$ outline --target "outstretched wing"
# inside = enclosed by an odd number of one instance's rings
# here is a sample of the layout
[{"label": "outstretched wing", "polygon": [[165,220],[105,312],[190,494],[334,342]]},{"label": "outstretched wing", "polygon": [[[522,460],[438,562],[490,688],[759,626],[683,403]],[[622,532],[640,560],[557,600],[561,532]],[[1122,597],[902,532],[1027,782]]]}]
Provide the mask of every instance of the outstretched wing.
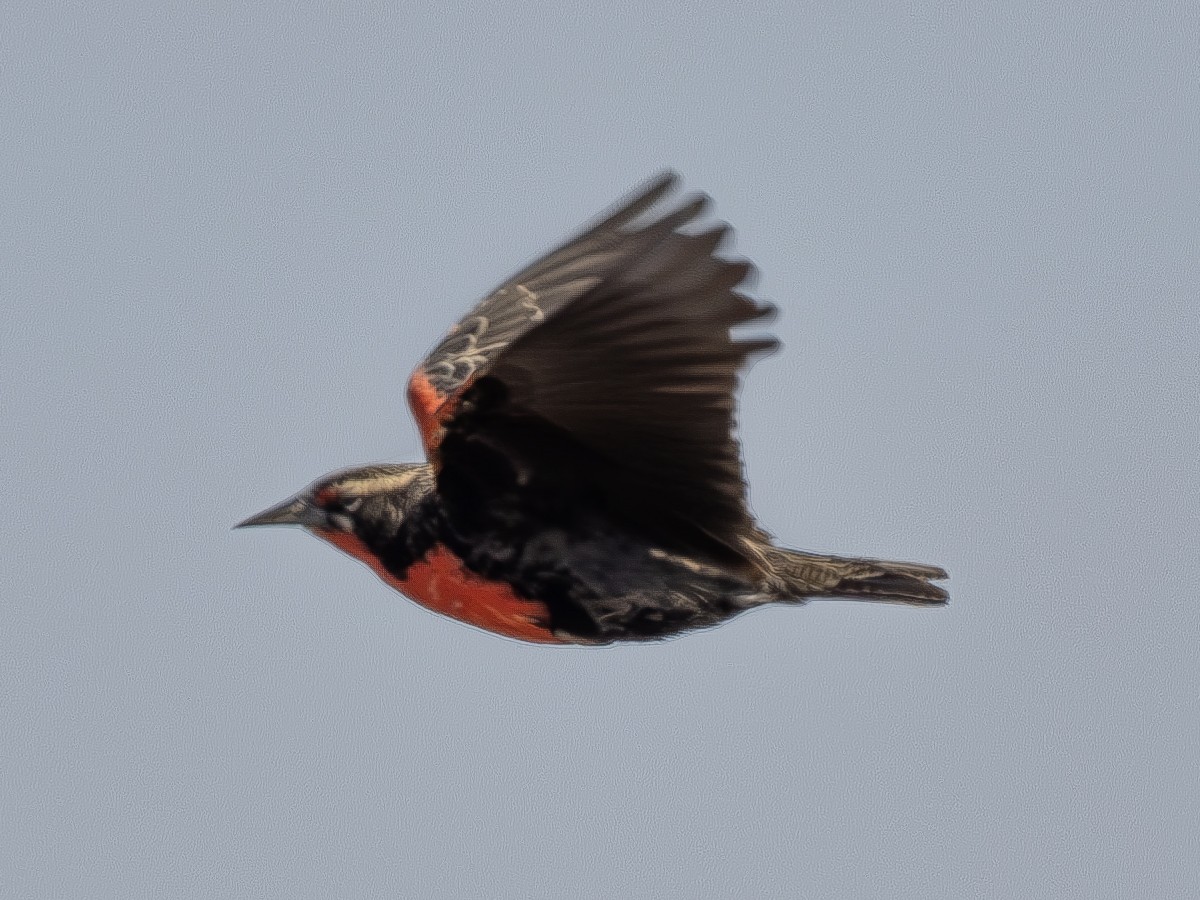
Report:
[{"label": "outstretched wing", "polygon": [[733,435],[737,374],[749,355],[776,347],[773,339],[735,340],[730,329],[772,312],[737,291],[753,271],[747,262],[721,259],[714,254],[729,230],[723,225],[693,234],[680,231],[704,212],[708,200],[700,196],[657,216],[649,213],[676,183],[675,175],[665,175],[597,224],[507,281],[460,321],[412,375],[408,395],[431,461],[439,470],[439,489],[456,494],[460,506],[485,507],[494,500],[480,474],[479,448],[502,458],[516,485],[573,496],[584,486],[621,520],[645,526],[655,537],[676,545],[742,559],[741,541],[754,527],[746,505],[739,450]]}]

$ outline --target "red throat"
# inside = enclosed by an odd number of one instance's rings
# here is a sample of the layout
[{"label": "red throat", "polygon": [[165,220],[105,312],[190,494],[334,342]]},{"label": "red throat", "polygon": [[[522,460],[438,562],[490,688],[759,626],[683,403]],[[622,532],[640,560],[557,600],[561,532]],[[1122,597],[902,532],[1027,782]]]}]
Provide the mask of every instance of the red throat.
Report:
[{"label": "red throat", "polygon": [[428,609],[497,634],[534,643],[563,643],[547,626],[548,612],[544,604],[518,597],[508,584],[488,582],[467,570],[460,559],[444,546],[438,545],[421,560],[409,567],[403,579],[398,578],[387,570],[376,556],[354,535],[338,531],[314,530],[315,534],[368,566],[389,585]]}]

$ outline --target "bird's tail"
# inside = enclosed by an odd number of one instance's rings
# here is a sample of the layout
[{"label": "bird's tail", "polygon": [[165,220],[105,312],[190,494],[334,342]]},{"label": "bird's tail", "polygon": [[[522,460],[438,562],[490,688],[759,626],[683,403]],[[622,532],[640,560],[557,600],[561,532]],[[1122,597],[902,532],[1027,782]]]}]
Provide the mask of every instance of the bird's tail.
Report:
[{"label": "bird's tail", "polygon": [[938,567],[913,563],[829,556],[768,546],[759,548],[764,567],[764,588],[781,600],[800,600],[810,597],[850,598],[924,606],[943,605],[948,602],[948,594],[944,589],[929,582],[948,578],[947,572]]}]

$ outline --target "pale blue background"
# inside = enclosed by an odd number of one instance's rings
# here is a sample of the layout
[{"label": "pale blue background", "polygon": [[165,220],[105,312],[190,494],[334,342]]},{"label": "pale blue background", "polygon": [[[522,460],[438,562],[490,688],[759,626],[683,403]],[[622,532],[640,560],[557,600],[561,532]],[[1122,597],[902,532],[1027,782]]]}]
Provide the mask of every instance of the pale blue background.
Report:
[{"label": "pale blue background", "polygon": [[[507,5],[44,3],[5,3],[0,32],[0,392],[4,471],[0,489],[0,897],[495,897],[1182,898],[1200,894],[1200,596],[1200,317],[1200,16],[1194,3],[829,4]],[[757,612],[717,630],[657,646],[575,651],[526,647],[432,616],[389,591],[365,569],[296,531],[230,532],[229,525],[337,466],[419,455],[402,396],[407,371],[474,297],[665,165],[709,193],[763,273],[759,294],[779,302],[785,352],[757,366],[742,397],[742,430],[756,513],[789,545],[937,562],[951,569],[954,604],[940,612],[837,603]]]}]

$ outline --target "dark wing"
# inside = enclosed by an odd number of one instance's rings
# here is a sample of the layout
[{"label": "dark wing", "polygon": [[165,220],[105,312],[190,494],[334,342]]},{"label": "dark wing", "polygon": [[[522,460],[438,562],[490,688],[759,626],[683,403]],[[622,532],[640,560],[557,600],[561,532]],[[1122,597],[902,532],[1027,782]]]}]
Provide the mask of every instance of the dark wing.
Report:
[{"label": "dark wing", "polygon": [[463,391],[518,339],[530,332],[601,282],[629,255],[630,224],[670,191],[677,178],[669,173],[655,180],[642,193],[584,232],[515,275],[492,292],[455,325],[412,375],[409,384],[409,401],[427,449],[432,450],[440,441],[441,424],[451,415]]},{"label": "dark wing", "polygon": [[485,447],[525,487],[573,497],[584,485],[612,516],[678,548],[743,559],[741,538],[755,529],[746,506],[738,444],[733,436],[737,374],[749,355],[774,348],[772,339],[734,340],[730,329],[771,312],[736,291],[752,272],[748,262],[723,260],[713,254],[730,229],[724,225],[694,234],[679,231],[703,213],[707,199],[698,197],[657,217],[646,215],[676,182],[666,174],[605,219],[507,281],[460,321],[411,377],[408,394],[432,463],[439,469],[439,490],[456,494],[460,506],[486,507],[498,501],[479,471],[496,472],[497,461],[486,463],[476,452]]}]

